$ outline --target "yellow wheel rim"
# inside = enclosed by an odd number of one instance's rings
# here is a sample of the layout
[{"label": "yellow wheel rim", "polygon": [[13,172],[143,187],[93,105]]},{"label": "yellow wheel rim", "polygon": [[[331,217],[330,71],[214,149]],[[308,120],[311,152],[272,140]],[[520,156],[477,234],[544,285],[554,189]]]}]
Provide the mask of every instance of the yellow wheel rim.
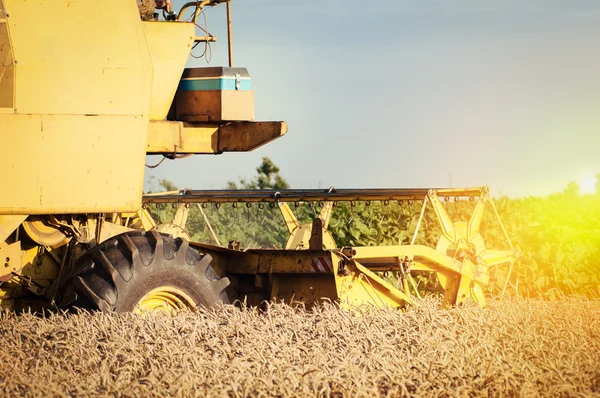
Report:
[{"label": "yellow wheel rim", "polygon": [[185,292],[177,288],[170,286],[162,286],[152,290],[142,297],[136,306],[135,312],[139,314],[147,312],[165,312],[173,314],[186,309],[194,309],[196,306],[194,300]]},{"label": "yellow wheel rim", "polygon": [[66,235],[58,229],[44,223],[42,219],[36,218],[30,218],[22,224],[25,231],[35,242],[41,245],[57,248],[67,243],[68,239]]}]

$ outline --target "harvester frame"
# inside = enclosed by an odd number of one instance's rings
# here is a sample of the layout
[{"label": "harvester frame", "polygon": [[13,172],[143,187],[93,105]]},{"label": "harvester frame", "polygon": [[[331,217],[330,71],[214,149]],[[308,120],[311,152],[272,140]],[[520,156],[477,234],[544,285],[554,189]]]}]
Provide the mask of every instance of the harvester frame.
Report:
[{"label": "harvester frame", "polygon": [[[185,222],[190,206],[222,205],[226,203],[243,206],[278,207],[290,233],[285,249],[250,249],[243,251],[235,250],[235,244],[226,249],[204,244],[195,244],[201,251],[210,253],[213,258],[213,267],[234,281],[240,276],[255,276],[255,286],[264,288],[265,293],[250,301],[254,305],[263,300],[278,299],[290,302],[296,300],[311,304],[321,298],[339,300],[345,307],[356,307],[367,303],[380,307],[401,307],[413,302],[413,296],[419,294],[410,272],[436,272],[444,291],[443,306],[460,304],[470,299],[485,307],[484,287],[489,284],[491,271],[499,264],[511,263],[515,260],[514,249],[496,209],[487,187],[463,189],[359,189],[249,190],[216,190],[202,191],[188,190],[145,195],[141,218],[152,219],[147,210],[150,205],[172,205],[177,209],[172,223],[164,224],[171,233],[186,230]],[[393,202],[423,202],[421,212],[409,245],[355,247],[338,248],[327,228],[333,210],[339,202],[360,202],[380,202],[387,205]],[[490,203],[499,225],[504,232],[507,250],[487,250],[479,233],[485,205]],[[435,249],[415,243],[427,205],[431,206],[442,229],[442,235]],[[465,198],[476,202],[470,221],[452,221],[439,198],[445,202]],[[312,223],[299,224],[288,203],[298,205],[304,202],[321,204],[321,211]],[[319,276],[332,274],[335,284],[317,283],[310,279],[303,281],[302,275]],[[395,272],[401,281],[398,288],[381,276],[382,272]],[[238,299],[249,300],[239,288],[229,294]],[[151,224],[146,227],[162,229],[162,225]]]},{"label": "harvester frame", "polygon": [[[363,305],[401,307],[411,302],[411,271],[436,272],[445,291],[444,305],[460,304],[469,298],[485,306],[483,291],[493,265],[514,262],[514,251],[507,236],[507,251],[487,251],[479,232],[484,205],[491,201],[488,188],[448,189],[233,191],[187,191],[142,196],[145,156],[155,154],[174,159],[187,155],[250,151],[287,133],[285,121],[253,121],[253,97],[246,76],[232,66],[230,2],[227,14],[231,90],[206,88],[204,71],[189,71],[184,67],[195,43],[216,41],[213,35],[196,36],[195,23],[203,8],[225,2],[221,0],[206,0],[185,4],[177,16],[168,9],[167,20],[159,21],[157,17],[141,18],[134,1],[108,0],[101,2],[53,1],[29,7],[26,1],[0,0],[0,147],[9,149],[0,159],[3,187],[0,209],[0,308],[81,307],[111,311],[172,310],[199,305],[208,307],[237,298],[254,306],[265,300],[302,301],[310,305],[323,298],[335,299],[348,308]],[[337,248],[327,226],[336,201],[424,201],[421,216],[430,203],[443,230],[437,248],[411,245]],[[279,207],[290,234],[285,250],[227,248],[187,241],[185,224],[190,204],[227,203]],[[454,222],[445,211],[440,199],[464,197],[478,200],[470,222]],[[288,202],[322,202],[321,214],[310,224],[299,224]],[[155,222],[145,206],[161,203],[179,206],[173,221],[165,226]],[[380,272],[396,271],[402,280],[397,288],[383,278]],[[196,112],[208,98],[216,98],[210,113]],[[184,21],[184,10],[195,7],[191,21]]]}]

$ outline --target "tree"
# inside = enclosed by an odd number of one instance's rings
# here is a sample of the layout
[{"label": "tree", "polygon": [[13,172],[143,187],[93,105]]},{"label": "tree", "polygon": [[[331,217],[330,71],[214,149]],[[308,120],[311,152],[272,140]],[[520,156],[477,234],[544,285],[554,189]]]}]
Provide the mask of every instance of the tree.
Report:
[{"label": "tree", "polygon": [[286,189],[290,187],[284,178],[279,174],[280,170],[268,157],[263,157],[262,162],[256,169],[257,175],[249,181],[242,178],[239,183],[239,188],[238,188],[238,184],[232,181],[228,181],[227,186],[228,189],[259,189],[261,190],[266,189]]},{"label": "tree", "polygon": [[166,179],[160,179],[159,182],[159,186],[160,186],[166,190],[164,191],[176,191],[180,189],[171,181]]},{"label": "tree", "polygon": [[150,176],[148,181],[150,186],[150,188],[147,193],[166,191],[174,191],[179,190],[175,183],[167,179],[158,179],[154,176]]},{"label": "tree", "polygon": [[[277,206],[250,203],[246,206],[237,204],[224,204],[220,206],[209,205],[204,208],[201,214],[197,214],[193,206],[188,221],[188,231],[194,240],[210,243],[214,243],[214,239],[208,231],[208,223],[212,224],[213,229],[216,233],[220,242],[224,243],[234,240],[241,242],[243,247],[266,248],[283,247],[288,237],[287,229]],[[267,189],[286,189],[290,186],[280,174],[280,169],[267,157],[263,157],[260,165],[255,169],[257,174],[249,180],[242,178],[238,182],[228,181],[225,188],[230,189],[262,190]]]},{"label": "tree", "polygon": [[578,184],[577,183],[572,181],[567,186],[563,191],[564,195],[571,198],[579,196],[580,192],[580,188]]}]

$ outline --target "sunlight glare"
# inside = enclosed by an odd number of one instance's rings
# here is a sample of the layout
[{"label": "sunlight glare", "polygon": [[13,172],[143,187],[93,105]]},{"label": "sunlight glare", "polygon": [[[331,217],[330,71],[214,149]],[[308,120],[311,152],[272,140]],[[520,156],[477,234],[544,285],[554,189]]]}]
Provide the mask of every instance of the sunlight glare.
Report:
[{"label": "sunlight glare", "polygon": [[590,194],[595,193],[596,189],[596,177],[592,175],[587,175],[580,181],[579,185],[581,194]]}]

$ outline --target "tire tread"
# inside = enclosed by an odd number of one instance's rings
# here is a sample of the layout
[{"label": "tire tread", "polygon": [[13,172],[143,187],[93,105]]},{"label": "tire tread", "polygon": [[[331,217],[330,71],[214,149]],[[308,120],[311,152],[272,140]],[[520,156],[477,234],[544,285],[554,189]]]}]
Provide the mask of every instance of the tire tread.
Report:
[{"label": "tire tread", "polygon": [[221,301],[229,303],[224,289],[230,284],[228,278],[219,278],[210,265],[212,258],[209,254],[202,255],[189,245],[189,241],[178,238],[176,239],[156,232],[131,231],[111,238],[82,255],[77,261],[74,272],[61,284],[57,301],[62,308],[77,307],[98,310],[105,312],[118,312],[132,310],[127,308],[134,294],[145,288],[144,281],[156,274],[168,269],[173,278],[193,278],[196,282],[189,284],[203,290],[196,295],[201,298],[199,305],[211,307]]}]

